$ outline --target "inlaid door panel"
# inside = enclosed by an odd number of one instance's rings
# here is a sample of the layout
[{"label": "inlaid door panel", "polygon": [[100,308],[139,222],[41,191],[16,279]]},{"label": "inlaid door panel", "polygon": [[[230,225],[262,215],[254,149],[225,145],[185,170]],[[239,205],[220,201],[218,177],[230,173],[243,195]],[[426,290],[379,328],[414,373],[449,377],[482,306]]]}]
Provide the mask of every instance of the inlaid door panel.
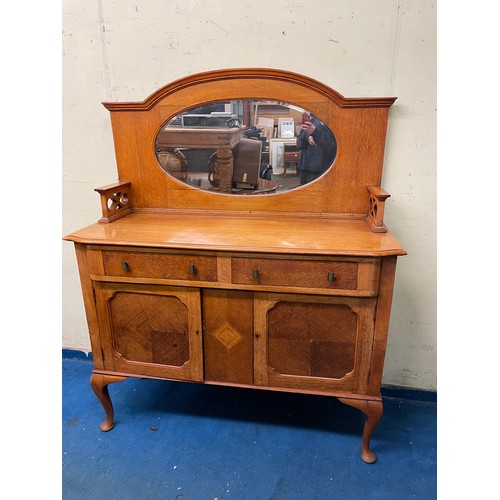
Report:
[{"label": "inlaid door panel", "polygon": [[204,336],[204,355],[205,377],[206,381],[212,381],[245,384],[253,384],[253,293],[244,291],[205,289],[202,293]]},{"label": "inlaid door panel", "polygon": [[139,285],[96,282],[94,286],[96,294],[97,309],[103,341],[104,359],[104,368],[120,372],[167,378],[203,381],[202,342],[200,292],[198,288],[169,287],[150,285]]},{"label": "inlaid door panel", "polygon": [[283,387],[293,387],[298,389],[331,391],[340,390],[360,391],[367,387],[370,355],[373,342],[375,298],[332,297],[262,293],[255,293],[255,382],[260,385]]}]

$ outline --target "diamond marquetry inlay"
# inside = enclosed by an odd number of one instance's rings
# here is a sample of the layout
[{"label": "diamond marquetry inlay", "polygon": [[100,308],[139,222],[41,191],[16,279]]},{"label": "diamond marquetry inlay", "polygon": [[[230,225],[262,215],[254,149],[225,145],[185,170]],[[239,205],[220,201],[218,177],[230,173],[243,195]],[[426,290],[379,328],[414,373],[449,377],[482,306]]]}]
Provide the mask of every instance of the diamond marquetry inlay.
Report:
[{"label": "diamond marquetry inlay", "polygon": [[217,331],[215,331],[213,335],[228,349],[229,349],[236,345],[243,337],[236,331],[227,323],[223,324]]}]

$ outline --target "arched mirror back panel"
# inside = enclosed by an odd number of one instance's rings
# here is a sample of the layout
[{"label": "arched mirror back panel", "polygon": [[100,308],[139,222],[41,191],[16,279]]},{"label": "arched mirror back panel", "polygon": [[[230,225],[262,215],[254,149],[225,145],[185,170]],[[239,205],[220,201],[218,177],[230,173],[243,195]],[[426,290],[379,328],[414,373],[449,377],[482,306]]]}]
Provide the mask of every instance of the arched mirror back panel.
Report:
[{"label": "arched mirror back panel", "polygon": [[[238,211],[275,211],[291,212],[366,215],[369,209],[368,186],[380,186],[382,172],[388,111],[395,98],[345,98],[334,90],[308,77],[287,71],[255,68],[212,71],[183,78],[163,87],[141,102],[123,103],[102,103],[111,113],[119,181],[130,181],[130,201],[135,208],[229,210]],[[297,147],[297,139],[307,119],[306,115],[325,126],[331,136],[330,144],[334,146],[327,156],[327,164],[319,174],[300,182],[304,169],[299,169],[300,153]],[[260,143],[257,181],[254,167],[238,170],[245,147],[255,148],[256,142]],[[285,149],[288,159],[293,160],[284,164]],[[271,165],[272,174],[265,170]]]}]

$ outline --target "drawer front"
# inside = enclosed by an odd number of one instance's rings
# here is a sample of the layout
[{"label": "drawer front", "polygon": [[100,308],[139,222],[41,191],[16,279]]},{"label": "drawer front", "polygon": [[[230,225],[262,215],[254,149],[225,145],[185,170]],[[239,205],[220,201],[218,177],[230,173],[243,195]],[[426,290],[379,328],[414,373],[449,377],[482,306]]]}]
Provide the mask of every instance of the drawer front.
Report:
[{"label": "drawer front", "polygon": [[231,263],[232,281],[235,284],[293,287],[331,289],[356,290],[358,285],[358,262],[321,261],[270,259],[240,258],[233,258]]},{"label": "drawer front", "polygon": [[175,280],[183,280],[217,282],[217,261],[216,257],[207,256],[142,252],[112,251],[102,251],[104,269],[105,275],[136,278],[149,278]]}]

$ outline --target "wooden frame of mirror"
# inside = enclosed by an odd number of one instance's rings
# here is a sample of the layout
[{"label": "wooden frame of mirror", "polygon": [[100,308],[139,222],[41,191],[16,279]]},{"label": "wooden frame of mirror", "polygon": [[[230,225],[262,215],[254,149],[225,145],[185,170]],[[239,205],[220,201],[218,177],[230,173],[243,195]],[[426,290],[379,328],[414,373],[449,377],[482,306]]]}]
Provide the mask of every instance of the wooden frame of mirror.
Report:
[{"label": "wooden frame of mirror", "polygon": [[[335,214],[352,218],[371,218],[374,231],[384,231],[383,221],[372,218],[374,202],[382,211],[385,198],[379,199],[372,194],[381,183],[388,112],[396,98],[345,98],[336,91],[309,77],[281,70],[256,68],[219,70],[188,76],[163,87],[141,102],[123,103],[103,102],[111,116],[119,180],[130,182],[129,203],[135,210],[148,209],[191,209],[276,212],[277,202],[281,211],[294,213]],[[318,180],[289,192],[249,198],[220,193],[204,192],[172,178],[159,166],[155,153],[154,141],[161,126],[181,112],[193,107],[225,99],[256,99],[282,101],[302,107],[317,115],[332,131],[337,139],[338,151],[333,166]],[[103,214],[103,223],[108,218]]]}]

